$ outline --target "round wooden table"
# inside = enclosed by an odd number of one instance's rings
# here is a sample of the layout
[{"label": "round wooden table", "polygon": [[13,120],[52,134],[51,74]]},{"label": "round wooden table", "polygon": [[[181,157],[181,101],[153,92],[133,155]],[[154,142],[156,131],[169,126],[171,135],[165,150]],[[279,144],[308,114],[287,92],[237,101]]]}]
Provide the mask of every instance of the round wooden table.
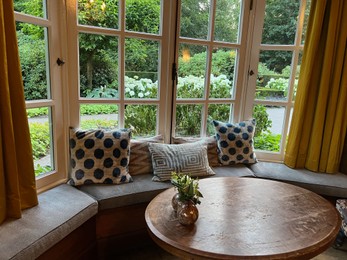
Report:
[{"label": "round wooden table", "polygon": [[341,219],[334,205],[315,193],[299,187],[281,182],[251,178],[221,177],[199,180],[200,190],[204,197],[198,206],[199,212],[199,218],[195,224],[187,227],[179,224],[171,205],[171,199],[176,192],[173,187],[156,196],[146,208],[145,217],[149,232],[153,240],[164,249],[172,254],[182,258],[209,259],[309,259],[323,252],[333,243],[341,224]]}]

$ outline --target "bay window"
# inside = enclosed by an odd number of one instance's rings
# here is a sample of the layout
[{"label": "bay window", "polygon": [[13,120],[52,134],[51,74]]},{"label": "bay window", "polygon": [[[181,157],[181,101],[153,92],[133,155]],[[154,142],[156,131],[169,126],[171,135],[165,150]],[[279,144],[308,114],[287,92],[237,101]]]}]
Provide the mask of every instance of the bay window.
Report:
[{"label": "bay window", "polygon": [[69,127],[88,129],[132,128],[133,139],[162,134],[167,144],[173,136],[188,136],[201,137],[214,135],[213,120],[238,122],[256,117],[257,127],[254,143],[258,159],[279,161],[283,159],[301,61],[310,1],[258,0],[70,0],[63,1],[45,0],[15,0],[15,15],[27,108],[33,146],[38,186],[43,187],[66,181],[69,169],[69,150],[68,143]]}]

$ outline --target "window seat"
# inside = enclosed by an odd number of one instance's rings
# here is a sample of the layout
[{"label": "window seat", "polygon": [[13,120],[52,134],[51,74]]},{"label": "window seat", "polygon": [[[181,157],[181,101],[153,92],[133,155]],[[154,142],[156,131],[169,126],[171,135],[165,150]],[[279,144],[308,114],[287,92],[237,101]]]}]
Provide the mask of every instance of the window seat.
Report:
[{"label": "window seat", "polygon": [[[134,182],[121,185],[87,185],[77,188],[64,184],[58,186],[39,195],[39,205],[33,208],[25,210],[21,219],[15,220],[8,220],[0,226],[0,259],[70,259],[88,255],[90,259],[104,259],[115,256],[125,250],[152,243],[147,233],[144,217],[144,212],[151,199],[164,190],[173,186],[168,182],[153,182],[151,174],[133,176]],[[259,162],[248,167],[243,165],[214,167],[216,175],[206,178],[217,178],[223,176],[262,178],[287,182],[310,190],[324,196],[339,198],[347,198],[347,175],[340,173],[334,175],[313,173],[303,169],[295,170],[279,163]],[[94,249],[94,257],[91,252],[84,252],[88,248]]]},{"label": "window seat", "polygon": [[254,173],[256,177],[281,181],[299,186],[305,188],[314,192],[321,195],[326,196],[338,198],[347,198],[347,174],[340,173],[332,174],[321,173],[317,173],[304,169],[293,169],[281,163],[262,162],[258,162],[258,163],[251,165],[250,168]]},{"label": "window seat", "polygon": [[29,209],[24,210],[21,219],[8,219],[0,227],[0,259],[36,259],[46,251],[71,233],[96,215],[98,210],[98,202],[91,197],[66,184],[62,184],[38,195],[39,205]]}]

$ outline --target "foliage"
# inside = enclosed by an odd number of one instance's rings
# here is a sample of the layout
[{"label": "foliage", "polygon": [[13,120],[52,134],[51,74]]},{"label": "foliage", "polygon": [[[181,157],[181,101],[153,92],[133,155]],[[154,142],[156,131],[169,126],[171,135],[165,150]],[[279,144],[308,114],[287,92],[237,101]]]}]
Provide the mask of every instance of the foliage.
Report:
[{"label": "foliage", "polygon": [[288,87],[289,81],[287,78],[276,78],[278,79],[271,78],[268,82],[266,86],[266,88],[282,91],[284,96],[287,96],[288,91]]},{"label": "foliage", "polygon": [[[300,1],[267,0],[266,3],[264,26],[262,37],[262,43],[269,44],[274,44],[289,45],[294,43],[297,19],[300,5]],[[260,54],[260,61],[266,63],[267,67],[270,69],[280,73],[284,67],[291,64],[292,52],[282,51],[261,51]]]},{"label": "foliage", "polygon": [[256,120],[256,128],[254,136],[256,137],[261,135],[265,133],[264,132],[268,131],[266,130],[272,126],[272,121],[273,120],[269,119],[268,114],[266,110],[266,107],[262,105],[255,105],[254,108],[253,112],[253,116]]},{"label": "foliage", "polygon": [[87,97],[90,98],[118,98],[118,92],[116,89],[108,88],[106,87],[108,86],[102,86],[99,88],[94,88],[92,91],[88,92]]},{"label": "foliage", "polygon": [[[105,85],[109,88],[113,88],[117,89],[118,67],[117,63],[118,57],[118,42],[117,38],[103,35],[87,34],[80,34],[80,53],[81,75],[81,89],[82,95],[85,95],[94,89]],[[126,22],[127,30],[151,33],[158,33],[159,29],[160,9],[160,1],[144,0],[131,0],[126,2]],[[132,38],[127,38],[125,43],[126,49],[126,71],[145,72],[143,71],[158,72],[158,43]],[[92,3],[88,0],[79,0],[79,23],[110,28],[118,28],[118,1],[114,0],[112,1],[94,0]],[[156,80],[156,74],[152,74],[151,80]]]},{"label": "foliage", "polygon": [[118,108],[116,105],[112,105],[102,104],[103,105],[97,104],[89,104],[87,105],[81,105],[80,110],[81,115],[90,115],[107,114],[118,113]]},{"label": "foliage", "polygon": [[176,108],[176,134],[180,136],[200,136],[201,122],[201,116],[202,106],[200,105],[195,105],[191,104],[187,105],[183,104],[181,105],[177,105]]},{"label": "foliage", "polygon": [[254,145],[255,149],[260,150],[275,152],[279,152],[280,150],[280,148],[281,134],[274,134],[267,132],[268,133],[263,133],[260,135],[254,137]]},{"label": "foliage", "polygon": [[39,164],[36,164],[35,167],[35,175],[36,177],[48,172],[52,171],[52,167],[49,165],[45,165],[43,166]]},{"label": "foliage", "polygon": [[142,78],[138,79],[140,78],[138,76],[134,76],[133,78],[125,76],[125,97],[128,98],[147,98],[145,99],[152,98],[157,98],[157,96],[158,82],[154,82],[150,79]]},{"label": "foliage", "polygon": [[42,107],[40,108],[33,108],[27,109],[27,117],[30,118],[35,117],[48,115],[48,108],[46,107]]},{"label": "foliage", "polygon": [[108,129],[117,128],[118,124],[118,122],[117,120],[113,120],[93,119],[90,119],[86,120],[81,120],[80,124],[80,128],[83,129]]},{"label": "foliage", "polygon": [[199,190],[199,186],[198,179],[194,179],[189,176],[189,174],[184,174],[180,173],[172,172],[171,178],[171,182],[176,188],[179,194],[179,200],[183,201],[187,201],[189,200],[193,201],[194,204],[199,204],[201,203],[200,198],[204,197],[203,196]]},{"label": "foliage", "polygon": [[152,136],[156,134],[157,107],[154,105],[127,105],[125,111],[125,127],[132,129],[132,134],[134,137],[139,136]]},{"label": "foliage", "polygon": [[29,124],[30,132],[32,147],[34,160],[37,160],[43,157],[47,154],[49,153],[50,147],[50,138],[49,127],[48,122],[44,123],[40,123],[32,122],[30,123]]},{"label": "foliage", "polygon": [[[219,50],[213,54],[212,59],[212,64],[213,64],[211,72],[214,76],[227,75],[228,79],[232,82],[234,74],[235,58],[235,51]],[[189,61],[185,61],[182,57],[179,58],[179,62],[178,73],[180,77],[186,77],[191,75],[199,77],[205,76],[206,68],[206,56],[207,54],[205,50],[201,52],[196,54],[190,57]]]},{"label": "foliage", "polygon": [[[126,0],[126,24],[127,30],[157,34],[159,33],[160,13],[160,0]],[[139,10],[141,10],[141,15],[139,15]]]},{"label": "foliage", "polygon": [[43,99],[47,98],[47,81],[45,57],[45,45],[43,40],[35,39],[34,40],[35,36],[27,35],[21,31],[17,31],[19,50],[20,60],[21,58],[22,77],[24,85],[24,93],[27,100],[32,100]]}]

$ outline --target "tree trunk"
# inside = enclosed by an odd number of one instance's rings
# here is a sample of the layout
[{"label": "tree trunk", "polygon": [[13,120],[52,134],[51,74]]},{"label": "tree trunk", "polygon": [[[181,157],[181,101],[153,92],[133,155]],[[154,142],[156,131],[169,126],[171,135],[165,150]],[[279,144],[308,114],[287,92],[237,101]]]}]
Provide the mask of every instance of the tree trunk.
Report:
[{"label": "tree trunk", "polygon": [[93,89],[93,65],[94,51],[91,52],[90,51],[88,56],[87,63],[87,88],[91,90]]}]

